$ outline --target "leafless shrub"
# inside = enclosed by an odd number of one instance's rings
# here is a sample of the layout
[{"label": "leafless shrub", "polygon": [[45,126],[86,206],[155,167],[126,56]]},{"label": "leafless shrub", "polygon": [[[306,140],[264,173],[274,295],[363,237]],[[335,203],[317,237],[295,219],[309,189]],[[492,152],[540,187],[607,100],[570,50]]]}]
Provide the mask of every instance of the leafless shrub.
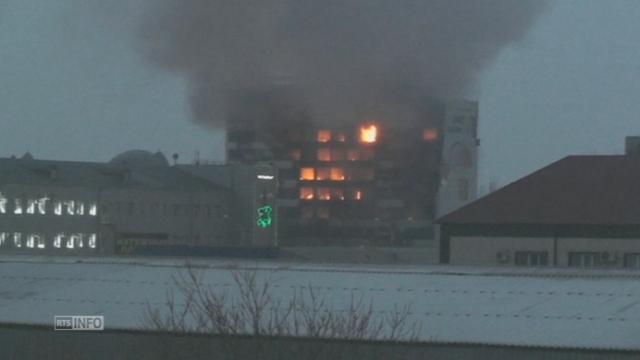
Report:
[{"label": "leafless shrub", "polygon": [[186,332],[196,332],[223,335],[284,336],[304,337],[320,339],[385,340],[413,341],[417,339],[421,326],[416,322],[410,322],[411,305],[396,307],[389,313],[375,311],[372,301],[365,301],[364,297],[352,293],[348,305],[341,309],[336,309],[310,285],[296,289],[293,295],[284,299],[276,295],[273,289],[277,280],[270,276],[261,280],[255,270],[231,271],[234,286],[227,290],[220,291],[210,284],[204,283],[201,272],[191,266],[187,266],[186,270],[173,277],[174,290],[167,292],[165,306],[155,309],[148,303],[143,316],[143,326],[153,329]]}]

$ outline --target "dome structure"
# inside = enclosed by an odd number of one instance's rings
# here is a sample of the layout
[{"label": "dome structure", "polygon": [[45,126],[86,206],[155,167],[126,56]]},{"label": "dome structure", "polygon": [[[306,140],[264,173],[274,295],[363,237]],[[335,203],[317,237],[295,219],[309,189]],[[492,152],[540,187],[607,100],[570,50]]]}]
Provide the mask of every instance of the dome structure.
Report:
[{"label": "dome structure", "polygon": [[109,161],[110,164],[118,165],[142,167],[150,167],[152,166],[157,167],[159,166],[164,167],[170,165],[166,157],[160,152],[153,153],[143,150],[130,150],[119,154]]}]

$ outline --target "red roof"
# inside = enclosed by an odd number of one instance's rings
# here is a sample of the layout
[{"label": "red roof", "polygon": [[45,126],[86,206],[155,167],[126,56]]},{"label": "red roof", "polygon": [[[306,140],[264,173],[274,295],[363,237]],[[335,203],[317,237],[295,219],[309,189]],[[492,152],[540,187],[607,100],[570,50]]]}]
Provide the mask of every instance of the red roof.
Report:
[{"label": "red roof", "polygon": [[440,218],[437,222],[444,224],[463,223],[490,224],[596,224],[617,225],[640,224],[640,157],[619,155],[620,156],[569,156],[551,164],[494,192]]}]

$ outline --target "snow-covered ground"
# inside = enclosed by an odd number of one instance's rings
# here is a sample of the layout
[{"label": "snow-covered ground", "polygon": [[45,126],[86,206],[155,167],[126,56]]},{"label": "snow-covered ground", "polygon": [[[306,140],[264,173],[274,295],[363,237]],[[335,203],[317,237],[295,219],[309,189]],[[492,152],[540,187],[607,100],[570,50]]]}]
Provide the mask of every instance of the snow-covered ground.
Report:
[{"label": "snow-covered ground", "polygon": [[[222,291],[234,289],[230,269],[256,268],[259,275],[275,279],[274,288],[278,295],[286,298],[302,287],[311,286],[337,309],[346,306],[354,295],[372,301],[376,311],[393,311],[394,306],[411,304],[412,318],[422,322],[421,338],[427,341],[640,350],[640,272],[543,269],[531,269],[431,266],[373,266],[309,264],[197,259],[192,262],[202,270],[205,281]],[[185,265],[183,260],[160,258],[116,258],[26,257],[0,257],[0,321],[36,324],[53,324],[53,315],[75,315],[104,314],[106,328],[133,328],[142,326],[142,314],[148,303],[155,307],[162,307],[167,291],[173,287],[172,277]]]}]

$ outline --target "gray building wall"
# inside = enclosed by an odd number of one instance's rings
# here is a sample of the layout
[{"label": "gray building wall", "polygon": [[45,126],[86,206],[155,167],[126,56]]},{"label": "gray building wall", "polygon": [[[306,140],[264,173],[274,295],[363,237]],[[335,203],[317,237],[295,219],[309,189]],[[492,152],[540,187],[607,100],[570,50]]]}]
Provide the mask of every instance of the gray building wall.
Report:
[{"label": "gray building wall", "polygon": [[10,253],[57,254],[125,254],[140,246],[237,246],[237,238],[234,234],[231,191],[229,187],[191,175],[177,167],[171,167],[161,153],[154,154],[139,150],[123,152],[108,163],[75,162],[35,160],[31,157],[0,159],[0,252]]},{"label": "gray building wall", "polygon": [[119,241],[125,238],[136,239],[148,239],[153,240],[154,234],[163,235],[157,238],[155,244],[207,246],[222,246],[233,245],[234,241],[231,233],[230,202],[230,195],[227,191],[183,190],[160,190],[156,191],[140,189],[108,189],[101,192],[100,205],[100,218],[103,225],[112,229]]},{"label": "gray building wall", "polygon": [[640,254],[640,238],[602,238],[566,237],[484,236],[450,236],[450,263],[458,265],[515,265],[516,252],[546,252],[548,256],[548,266],[554,266],[554,258],[557,258],[557,267],[569,267],[569,257],[571,253],[597,253],[600,259],[598,264],[593,266],[618,268],[625,267],[624,256],[630,254]]}]

